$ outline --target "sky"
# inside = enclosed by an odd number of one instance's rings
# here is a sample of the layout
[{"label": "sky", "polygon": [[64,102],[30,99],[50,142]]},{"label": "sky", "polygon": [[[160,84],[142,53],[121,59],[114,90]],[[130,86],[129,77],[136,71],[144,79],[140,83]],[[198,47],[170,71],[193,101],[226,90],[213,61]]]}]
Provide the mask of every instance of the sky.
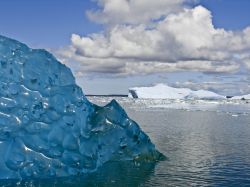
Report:
[{"label": "sky", "polygon": [[188,87],[194,89],[207,89],[225,95],[238,95],[250,93],[249,83],[250,79],[250,18],[250,0],[123,0],[45,0],[41,1],[27,0],[0,1],[0,34],[16,39],[34,48],[44,48],[50,51],[61,61],[69,66],[77,78],[77,82],[83,89],[86,94],[126,94],[129,87],[153,85],[157,83],[165,83],[177,87]]}]

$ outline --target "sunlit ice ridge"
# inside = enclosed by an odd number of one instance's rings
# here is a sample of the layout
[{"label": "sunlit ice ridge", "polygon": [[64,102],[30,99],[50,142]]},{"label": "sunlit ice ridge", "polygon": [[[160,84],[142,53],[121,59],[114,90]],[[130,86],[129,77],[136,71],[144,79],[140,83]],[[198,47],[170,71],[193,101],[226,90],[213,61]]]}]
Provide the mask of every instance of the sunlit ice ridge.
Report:
[{"label": "sunlit ice ridge", "polygon": [[76,85],[74,77],[70,69],[55,59],[51,54],[44,50],[40,49],[32,49],[19,42],[0,35],[0,154],[0,179],[6,179],[52,177],[62,177],[82,174],[95,171],[105,163],[112,161],[125,161],[154,162],[165,158],[155,147],[148,136],[141,130],[137,123],[130,119],[122,107],[114,100],[105,106],[100,107],[88,101],[84,95],[81,88]]}]

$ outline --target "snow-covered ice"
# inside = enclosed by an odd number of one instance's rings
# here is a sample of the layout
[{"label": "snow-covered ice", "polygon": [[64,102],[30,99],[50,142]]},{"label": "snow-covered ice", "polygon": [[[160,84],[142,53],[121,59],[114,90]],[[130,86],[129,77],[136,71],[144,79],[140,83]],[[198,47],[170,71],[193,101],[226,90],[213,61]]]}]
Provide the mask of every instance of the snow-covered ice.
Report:
[{"label": "snow-covered ice", "polygon": [[0,179],[35,177],[69,176],[94,171],[105,163],[111,161],[131,160],[142,161],[155,161],[163,157],[155,148],[148,137],[133,120],[129,118],[121,106],[114,100],[105,106],[100,107],[89,102],[84,95],[80,87],[75,84],[75,80],[69,68],[57,61],[51,54],[44,50],[31,49],[24,44],[8,38],[0,36]]}]

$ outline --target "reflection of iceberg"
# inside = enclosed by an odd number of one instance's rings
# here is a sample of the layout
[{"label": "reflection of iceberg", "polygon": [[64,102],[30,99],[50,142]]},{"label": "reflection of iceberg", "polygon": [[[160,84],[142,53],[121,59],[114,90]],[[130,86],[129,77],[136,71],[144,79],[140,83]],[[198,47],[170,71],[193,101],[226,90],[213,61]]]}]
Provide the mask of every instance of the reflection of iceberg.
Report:
[{"label": "reflection of iceberg", "polygon": [[225,97],[210,91],[204,90],[193,91],[188,88],[175,88],[168,86],[164,84],[158,84],[152,87],[138,87],[130,88],[129,91],[129,97],[138,98],[143,98],[162,99],[206,99],[210,100],[217,99],[225,99]]},{"label": "reflection of iceberg", "polygon": [[49,186],[54,187],[56,186],[61,187],[78,186],[82,187],[101,186],[113,187],[124,186],[144,186],[145,182],[150,180],[151,175],[152,176],[156,163],[152,162],[135,163],[130,161],[124,161],[122,162],[110,162],[106,163],[102,166],[95,172],[87,173],[83,175],[79,176],[75,176],[56,178],[49,178],[40,180],[34,179],[26,179],[21,181],[15,180],[0,180],[0,186],[28,186],[32,187],[41,186]]},{"label": "reflection of iceberg", "polygon": [[34,50],[29,48],[25,45],[13,40],[0,36],[0,154],[0,178],[41,177],[74,175],[94,171],[108,161],[130,160],[149,161],[154,161],[158,159],[162,156],[155,148],[148,137],[139,127],[134,121],[130,120],[125,112],[115,100],[104,107],[99,107],[89,102],[83,94],[81,89],[75,84],[75,80],[70,70],[66,66],[61,64],[50,54],[44,50]]}]

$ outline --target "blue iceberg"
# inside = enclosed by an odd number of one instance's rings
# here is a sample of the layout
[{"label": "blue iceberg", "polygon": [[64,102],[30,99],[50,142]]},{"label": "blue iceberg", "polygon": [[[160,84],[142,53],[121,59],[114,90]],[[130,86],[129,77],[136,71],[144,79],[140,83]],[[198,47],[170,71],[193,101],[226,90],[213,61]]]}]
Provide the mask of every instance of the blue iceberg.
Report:
[{"label": "blue iceberg", "polygon": [[158,152],[148,137],[133,120],[129,119],[126,113],[120,105],[114,100],[102,108],[89,102],[84,95],[80,87],[76,85],[74,76],[69,68],[59,62],[51,54],[44,50],[38,49],[31,49],[25,45],[17,41],[1,36],[0,37],[0,179],[9,179],[51,177],[61,177],[77,175],[95,171],[105,163],[112,161],[129,161],[154,162],[164,157],[161,153]]}]

